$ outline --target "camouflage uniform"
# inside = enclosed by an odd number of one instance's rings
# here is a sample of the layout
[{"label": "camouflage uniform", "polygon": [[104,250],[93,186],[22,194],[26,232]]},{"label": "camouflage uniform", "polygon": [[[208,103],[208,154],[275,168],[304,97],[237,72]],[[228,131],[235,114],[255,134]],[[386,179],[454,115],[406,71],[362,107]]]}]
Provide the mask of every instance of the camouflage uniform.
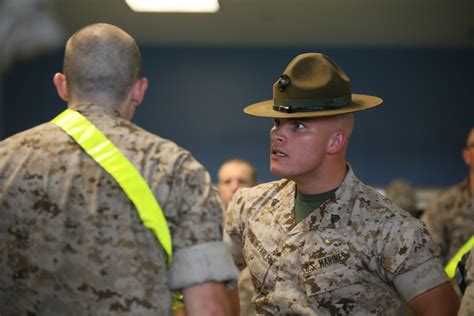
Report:
[{"label": "camouflage uniform", "polygon": [[240,316],[252,316],[256,314],[255,309],[254,303],[252,302],[252,298],[254,291],[250,273],[248,268],[246,268],[241,271],[239,280],[238,281],[239,302],[240,306]]},{"label": "camouflage uniform", "polygon": [[82,105],[75,108],[92,121],[127,157],[144,177],[160,203],[169,225],[174,251],[174,262],[167,272],[165,253],[153,233],[144,227],[135,208],[113,178],[100,168],[67,134],[51,123],[46,123],[11,137],[0,143],[0,311],[1,315],[140,315],[169,315],[171,311],[171,296],[169,288],[178,289],[206,281],[237,281],[238,273],[222,241],[222,203],[211,185],[208,173],[190,154],[173,143],[154,135],[119,117],[119,113],[111,108],[94,105]]},{"label": "camouflage uniform", "polygon": [[397,207],[374,190],[360,182],[350,168],[343,182],[336,192],[335,196],[295,226],[294,211],[295,182],[281,180],[237,191],[230,203],[226,217],[226,238],[237,265],[246,263],[250,270],[256,292],[253,297],[258,314],[342,315],[394,315],[404,300],[408,300],[448,280],[438,258],[439,248],[431,239],[421,223]]},{"label": "camouflage uniform", "polygon": [[472,248],[468,259],[466,265],[466,289],[461,302],[461,307],[459,311],[458,316],[470,316],[474,315],[474,248]]},{"label": "camouflage uniform", "polygon": [[474,208],[470,194],[468,181],[465,180],[442,193],[429,204],[421,219],[426,225],[432,237],[441,247],[441,257],[444,263],[448,262],[474,233]]}]

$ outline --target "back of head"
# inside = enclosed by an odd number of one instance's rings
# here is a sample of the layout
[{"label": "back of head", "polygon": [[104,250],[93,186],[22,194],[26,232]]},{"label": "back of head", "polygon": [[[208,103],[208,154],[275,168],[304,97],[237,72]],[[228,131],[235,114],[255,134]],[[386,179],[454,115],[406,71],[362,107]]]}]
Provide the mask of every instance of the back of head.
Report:
[{"label": "back of head", "polygon": [[110,103],[120,102],[125,98],[136,81],[141,75],[141,56],[137,45],[131,36],[119,28],[108,24],[92,24],[76,32],[67,42],[64,61],[64,74],[66,78],[70,102],[91,102],[104,101]]}]

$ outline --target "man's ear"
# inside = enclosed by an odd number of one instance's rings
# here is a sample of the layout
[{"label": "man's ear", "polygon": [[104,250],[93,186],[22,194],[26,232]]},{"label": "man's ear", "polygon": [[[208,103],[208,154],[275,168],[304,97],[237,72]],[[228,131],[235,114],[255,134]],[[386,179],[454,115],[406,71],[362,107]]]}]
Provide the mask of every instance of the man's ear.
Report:
[{"label": "man's ear", "polygon": [[136,107],[137,106],[142,103],[146,91],[148,87],[148,82],[147,78],[141,78],[134,84],[132,94],[132,105]]},{"label": "man's ear", "polygon": [[346,141],[346,135],[344,131],[340,130],[335,132],[334,132],[330,138],[327,147],[327,153],[332,154],[334,154],[338,152],[343,148]]},{"label": "man's ear", "polygon": [[67,86],[66,77],[61,73],[56,73],[53,78],[53,81],[56,88],[58,94],[61,99],[67,102],[68,102],[69,98],[67,90]]}]

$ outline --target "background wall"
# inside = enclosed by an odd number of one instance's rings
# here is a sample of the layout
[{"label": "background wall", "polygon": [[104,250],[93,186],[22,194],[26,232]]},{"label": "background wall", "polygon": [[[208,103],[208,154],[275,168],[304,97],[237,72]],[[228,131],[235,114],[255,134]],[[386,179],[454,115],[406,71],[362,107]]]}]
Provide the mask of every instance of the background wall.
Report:
[{"label": "background wall", "polygon": [[[461,180],[467,174],[460,153],[468,132],[474,125],[474,105],[472,99],[474,64],[474,48],[373,48],[275,47],[257,48],[247,47],[175,46],[141,45],[144,64],[144,74],[149,78],[150,86],[144,102],[137,111],[134,121],[149,131],[171,139],[192,152],[197,159],[208,168],[214,179],[219,165],[226,159],[238,156],[249,160],[257,166],[260,182],[274,179],[268,170],[268,132],[272,125],[272,120],[250,117],[241,112],[245,105],[271,98],[273,83],[293,57],[302,52],[315,51],[330,55],[351,77],[353,92],[377,95],[384,99],[383,106],[356,114],[356,128],[349,147],[348,159],[361,179],[372,185],[384,186],[394,178],[405,178],[417,186],[446,186]],[[52,81],[53,72],[61,71],[63,54],[61,50],[16,64],[4,77],[5,131],[7,136],[49,120],[65,108],[65,104],[57,97]]]}]

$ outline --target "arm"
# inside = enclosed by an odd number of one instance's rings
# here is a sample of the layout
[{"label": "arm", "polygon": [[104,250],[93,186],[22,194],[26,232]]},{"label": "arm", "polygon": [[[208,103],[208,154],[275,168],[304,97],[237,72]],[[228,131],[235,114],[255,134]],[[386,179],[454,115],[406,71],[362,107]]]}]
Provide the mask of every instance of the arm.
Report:
[{"label": "arm", "polygon": [[205,283],[194,285],[183,290],[186,315],[189,316],[224,315],[230,315],[230,307],[226,297],[225,289],[223,284],[218,282],[209,282]]},{"label": "arm", "polygon": [[[169,277],[170,289],[183,291],[184,297],[185,315],[229,315],[230,311],[225,292],[225,287],[231,287],[238,279],[238,272],[228,251],[222,241],[222,204],[217,193],[211,185],[210,176],[192,156],[186,153],[180,157],[179,164],[174,167],[172,190],[168,194],[168,204],[164,205],[163,209],[175,210],[175,216],[169,221],[176,226],[170,228],[173,233],[173,260],[169,270]],[[177,315],[184,315],[182,309]]]},{"label": "arm", "polygon": [[408,303],[415,313],[417,315],[443,316],[456,315],[459,308],[459,300],[450,282],[446,282],[424,293],[417,296],[409,301]]},{"label": "arm", "polygon": [[456,315],[459,304],[459,300],[438,257],[439,248],[418,220],[408,218],[394,223],[390,230],[384,253],[384,259],[391,259],[384,262],[385,274],[393,283],[398,292],[405,300],[416,315]]},{"label": "arm", "polygon": [[238,291],[238,289],[237,287],[233,289],[228,291],[227,292],[227,296],[230,307],[231,313],[232,316],[239,316],[240,314],[240,303]]}]

